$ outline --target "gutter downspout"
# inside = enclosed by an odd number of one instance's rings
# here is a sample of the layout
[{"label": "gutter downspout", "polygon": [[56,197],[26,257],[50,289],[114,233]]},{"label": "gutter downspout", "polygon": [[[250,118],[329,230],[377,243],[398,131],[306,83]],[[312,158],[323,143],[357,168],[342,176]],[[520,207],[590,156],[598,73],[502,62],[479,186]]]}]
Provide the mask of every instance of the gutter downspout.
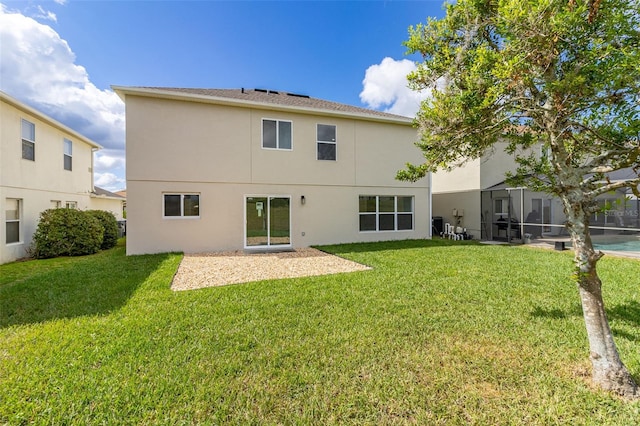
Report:
[{"label": "gutter downspout", "polygon": [[91,151],[92,155],[91,156],[91,182],[90,191],[91,193],[95,192],[94,181],[94,157],[95,153],[100,149],[98,148],[92,148]]}]

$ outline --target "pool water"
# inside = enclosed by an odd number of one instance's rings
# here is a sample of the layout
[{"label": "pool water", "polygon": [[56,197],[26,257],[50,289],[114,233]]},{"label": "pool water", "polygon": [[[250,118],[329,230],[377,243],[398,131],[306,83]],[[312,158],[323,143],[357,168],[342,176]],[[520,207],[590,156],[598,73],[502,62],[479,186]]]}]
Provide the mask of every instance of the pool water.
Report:
[{"label": "pool water", "polygon": [[640,240],[632,240],[628,241],[620,242],[604,243],[606,242],[598,243],[594,243],[594,248],[601,250],[619,251],[634,252],[640,252]]}]

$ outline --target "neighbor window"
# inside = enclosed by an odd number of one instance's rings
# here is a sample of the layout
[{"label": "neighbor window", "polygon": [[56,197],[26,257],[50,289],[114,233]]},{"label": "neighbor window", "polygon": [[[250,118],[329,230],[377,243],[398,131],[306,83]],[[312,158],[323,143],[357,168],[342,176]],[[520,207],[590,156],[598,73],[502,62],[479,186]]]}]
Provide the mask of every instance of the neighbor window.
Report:
[{"label": "neighbor window", "polygon": [[392,231],[413,230],[413,223],[414,209],[412,196],[367,196],[359,196],[359,228],[361,232],[368,231]]},{"label": "neighbor window", "polygon": [[6,225],[6,244],[19,243],[21,240],[20,224],[21,212],[21,200],[9,198],[6,201],[5,215]]},{"label": "neighbor window", "polygon": [[292,122],[290,121],[273,120],[269,119],[262,119],[262,148],[272,149],[291,150],[292,148]]},{"label": "neighbor window", "polygon": [[336,140],[336,125],[317,124],[317,160],[336,160],[337,143]]},{"label": "neighbor window", "polygon": [[508,199],[494,199],[494,214],[499,218],[507,215],[508,213]]},{"label": "neighbor window", "polygon": [[21,132],[22,138],[22,158],[28,160],[35,161],[35,124],[28,121],[22,118]]},{"label": "neighbor window", "polygon": [[61,201],[59,200],[50,200],[51,204],[51,208],[53,209],[57,209],[61,207]]},{"label": "neighbor window", "polygon": [[163,207],[164,217],[199,217],[199,194],[164,194],[164,203]]},{"label": "neighbor window", "polygon": [[63,149],[63,157],[64,169],[67,170],[71,171],[72,169],[72,141],[69,140],[65,138],[63,141],[64,148]]},{"label": "neighbor window", "polygon": [[69,209],[77,209],[77,202],[73,201],[68,201],[65,203],[65,207]]}]

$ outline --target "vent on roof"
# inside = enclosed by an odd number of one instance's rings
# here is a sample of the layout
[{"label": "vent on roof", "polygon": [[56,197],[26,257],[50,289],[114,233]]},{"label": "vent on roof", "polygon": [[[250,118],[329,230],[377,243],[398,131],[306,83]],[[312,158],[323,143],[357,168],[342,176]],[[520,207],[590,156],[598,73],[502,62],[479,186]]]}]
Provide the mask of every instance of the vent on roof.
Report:
[{"label": "vent on roof", "polygon": [[303,98],[310,98],[310,96],[301,94],[291,93],[287,93],[288,96]]},{"label": "vent on roof", "polygon": [[274,90],[264,89],[254,89],[255,91],[270,94],[279,94],[279,92]]}]

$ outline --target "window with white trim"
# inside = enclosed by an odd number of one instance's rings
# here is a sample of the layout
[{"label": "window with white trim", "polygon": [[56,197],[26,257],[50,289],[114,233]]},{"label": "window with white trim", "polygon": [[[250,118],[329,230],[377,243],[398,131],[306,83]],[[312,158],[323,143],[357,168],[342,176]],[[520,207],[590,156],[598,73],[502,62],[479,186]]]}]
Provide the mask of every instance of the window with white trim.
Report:
[{"label": "window with white trim", "polygon": [[262,119],[262,148],[269,149],[288,150],[292,150],[292,122],[290,121],[267,119]]},{"label": "window with white trim", "polygon": [[337,152],[336,125],[317,124],[317,160],[330,160],[335,161]]},{"label": "window with white trim", "polygon": [[186,217],[197,218],[200,216],[199,211],[199,194],[190,194],[168,193],[163,195],[163,217],[168,218],[173,218]]},{"label": "window with white trim", "polygon": [[28,121],[22,118],[21,123],[21,128],[22,150],[22,158],[28,160],[35,161],[35,124]]},{"label": "window with white trim", "polygon": [[414,196],[381,196],[361,195],[359,198],[359,231],[364,232],[399,231],[413,230],[414,226]]},{"label": "window with white trim", "polygon": [[20,199],[6,198],[5,217],[5,226],[6,244],[21,243],[21,214],[22,200]]},{"label": "window with white trim", "polygon": [[65,208],[72,209],[77,209],[77,202],[75,201],[66,201],[65,206]]},{"label": "window with white trim", "polygon": [[72,170],[72,141],[68,139],[64,138],[63,141],[63,161],[64,169],[70,171]]}]

